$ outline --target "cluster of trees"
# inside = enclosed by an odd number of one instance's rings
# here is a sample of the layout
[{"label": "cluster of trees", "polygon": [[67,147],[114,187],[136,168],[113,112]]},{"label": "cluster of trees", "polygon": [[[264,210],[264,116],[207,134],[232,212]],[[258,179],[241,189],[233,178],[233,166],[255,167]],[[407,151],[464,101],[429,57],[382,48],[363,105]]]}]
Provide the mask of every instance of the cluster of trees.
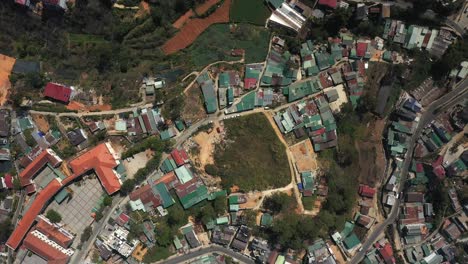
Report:
[{"label": "cluster of trees", "polygon": [[62,216],[56,211],[52,209],[51,209],[47,211],[46,216],[52,223],[58,223],[62,220]]},{"label": "cluster of trees", "polygon": [[130,148],[126,151],[122,153],[122,160],[144,151],[150,149],[154,151],[154,155],[148,162],[145,167],[138,170],[135,175],[133,179],[126,179],[123,183],[120,190],[121,195],[126,195],[132,191],[136,185],[144,181],[148,175],[150,173],[155,170],[159,167],[162,155],[162,152],[167,152],[171,149],[173,145],[173,141],[163,141],[159,138],[155,136],[151,136],[140,142],[135,144]]}]

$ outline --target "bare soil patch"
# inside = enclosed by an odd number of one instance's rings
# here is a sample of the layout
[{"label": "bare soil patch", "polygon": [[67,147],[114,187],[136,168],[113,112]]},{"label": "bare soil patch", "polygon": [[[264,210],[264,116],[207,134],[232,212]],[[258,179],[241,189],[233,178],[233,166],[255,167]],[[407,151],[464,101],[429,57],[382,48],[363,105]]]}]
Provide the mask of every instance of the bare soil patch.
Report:
[{"label": "bare soil patch", "polygon": [[50,127],[48,122],[46,118],[42,115],[32,114],[33,121],[34,121],[37,127],[41,132],[46,133],[49,131]]},{"label": "bare soil patch", "polygon": [[191,20],[191,17],[195,15],[192,10],[188,10],[185,14],[178,18],[172,25],[175,28],[180,29],[187,23]]},{"label": "bare soil patch", "polygon": [[203,31],[205,31],[210,25],[218,23],[229,23],[229,13],[231,2],[231,0],[225,0],[223,4],[213,13],[207,17],[202,19],[198,18],[192,20],[184,25],[177,34],[167,41],[162,47],[163,52],[167,55],[174,53],[191,45]]},{"label": "bare soil patch", "polygon": [[316,170],[318,166],[317,167],[316,155],[313,149],[313,147],[310,140],[306,139],[301,142],[294,145],[290,147],[290,150],[293,156],[295,163],[298,172],[310,171],[314,171]]},{"label": "bare soil patch", "polygon": [[80,111],[107,111],[112,110],[112,106],[107,104],[99,104],[91,106],[88,106],[76,101],[72,101],[67,105],[67,109],[69,110]]},{"label": "bare soil patch", "polygon": [[385,124],[385,120],[374,120],[368,124],[365,137],[367,140],[356,141],[356,148],[359,154],[360,178],[359,177],[360,182],[368,185],[373,187],[377,185],[384,176],[386,161],[383,150],[382,145],[381,137]]},{"label": "bare soil patch", "polygon": [[207,115],[204,108],[203,104],[202,93],[200,87],[195,83],[187,90],[186,94],[184,107],[182,111],[182,116],[184,120],[190,121],[194,123],[206,117]]},{"label": "bare soil patch", "polygon": [[14,58],[10,57],[0,54],[0,106],[4,104],[6,102],[11,85],[9,78],[15,62],[17,60]]}]

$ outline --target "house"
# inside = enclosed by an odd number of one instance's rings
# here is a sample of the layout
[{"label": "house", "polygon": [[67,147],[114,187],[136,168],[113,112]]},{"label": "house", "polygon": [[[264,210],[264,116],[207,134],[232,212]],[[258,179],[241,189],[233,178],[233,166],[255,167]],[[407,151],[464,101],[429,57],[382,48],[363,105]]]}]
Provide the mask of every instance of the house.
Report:
[{"label": "house", "polygon": [[49,81],[46,86],[44,92],[44,96],[49,98],[63,103],[68,104],[71,98],[73,90],[72,88],[60,84],[54,83],[50,83]]},{"label": "house", "polygon": [[359,194],[364,197],[371,198],[373,198],[375,194],[376,190],[375,189],[370,187],[366,185],[361,185],[359,188]]},{"label": "house", "polygon": [[200,246],[201,244],[198,238],[193,230],[191,230],[191,231],[185,234],[185,238],[187,241],[191,248],[195,248]]},{"label": "house", "polygon": [[70,142],[73,146],[77,146],[83,143],[87,140],[87,136],[84,130],[82,129],[77,128],[77,129],[72,130],[67,133],[67,136]]},{"label": "house", "polygon": [[228,245],[231,241],[235,234],[237,230],[234,226],[227,226],[215,227],[212,233],[212,239],[211,237],[212,242],[217,244],[224,245]]},{"label": "house", "polygon": [[424,201],[424,195],[423,193],[413,192],[409,192],[407,193],[406,194],[405,201],[408,203],[423,203]]},{"label": "house", "polygon": [[181,166],[190,162],[187,152],[183,149],[179,148],[177,148],[171,151],[171,155],[174,161],[177,165],[177,166]]},{"label": "house", "polygon": [[9,120],[9,112],[5,110],[0,110],[0,137],[8,137],[10,133],[10,128],[8,118]]}]

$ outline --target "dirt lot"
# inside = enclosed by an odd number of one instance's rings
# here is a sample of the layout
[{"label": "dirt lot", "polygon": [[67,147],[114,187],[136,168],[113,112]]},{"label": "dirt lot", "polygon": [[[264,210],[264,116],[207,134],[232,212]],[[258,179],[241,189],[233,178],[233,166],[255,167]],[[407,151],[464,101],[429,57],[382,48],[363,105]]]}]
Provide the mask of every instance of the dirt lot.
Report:
[{"label": "dirt lot", "polygon": [[33,114],[32,117],[34,122],[40,131],[44,133],[47,133],[49,130],[50,129],[49,124],[46,118],[45,119],[43,115],[37,115]]},{"label": "dirt lot", "polygon": [[16,60],[14,58],[10,57],[0,54],[0,106],[4,104],[6,102],[8,94],[9,89],[11,88],[11,84],[9,80],[9,76]]},{"label": "dirt lot", "polygon": [[310,140],[308,139],[305,140],[290,147],[290,150],[293,156],[298,172],[310,171],[314,171],[318,168],[317,167],[316,155],[313,149],[313,147]]},{"label": "dirt lot", "polygon": [[196,82],[194,85],[187,90],[185,100],[185,104],[182,112],[182,116],[184,120],[189,120],[194,123],[206,117],[207,116],[204,108],[201,90]]},{"label": "dirt lot", "polygon": [[167,55],[174,53],[178,51],[187,47],[195,41],[197,37],[211,25],[218,23],[225,23],[229,22],[229,13],[231,2],[231,0],[225,0],[221,6],[213,13],[207,17],[202,19],[198,18],[192,19],[190,23],[186,23],[175,36],[168,40],[162,47],[163,52]]},{"label": "dirt lot", "polygon": [[191,10],[190,10],[185,13],[185,14],[180,17],[172,24],[173,26],[174,27],[178,29],[182,28],[185,24],[191,20],[190,17],[194,15],[193,11]]},{"label": "dirt lot", "polygon": [[145,167],[147,162],[150,160],[153,155],[153,153],[149,150],[134,155],[133,158],[130,158],[130,161],[125,160],[124,159],[123,164],[127,172],[128,179],[129,178],[133,178],[137,171],[140,169]]},{"label": "dirt lot", "polygon": [[87,111],[85,112],[94,111],[98,111],[96,110],[103,111],[107,111],[112,109],[111,105],[105,104],[99,104],[91,106],[88,106],[83,104],[76,101],[72,101],[67,105],[67,109],[71,110],[82,111]]},{"label": "dirt lot", "polygon": [[360,141],[356,142],[356,147],[358,151],[359,155],[359,162],[361,170],[360,177],[359,179],[361,183],[366,184],[373,187],[377,185],[384,176],[384,172],[386,163],[385,155],[383,151],[381,137],[385,124],[385,120],[375,120],[370,123],[366,132],[365,141]]},{"label": "dirt lot", "polygon": [[345,264],[347,262],[344,259],[342,254],[340,250],[337,246],[332,243],[327,243],[331,246],[330,247],[335,255],[337,262],[337,263],[341,264]]}]

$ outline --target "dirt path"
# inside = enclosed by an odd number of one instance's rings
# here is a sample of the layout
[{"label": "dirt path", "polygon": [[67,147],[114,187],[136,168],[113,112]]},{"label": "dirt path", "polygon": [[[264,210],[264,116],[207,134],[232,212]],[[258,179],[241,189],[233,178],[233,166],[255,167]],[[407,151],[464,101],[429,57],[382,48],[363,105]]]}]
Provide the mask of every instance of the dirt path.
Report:
[{"label": "dirt path", "polygon": [[305,211],[304,208],[302,201],[301,195],[297,187],[297,183],[295,175],[296,175],[294,168],[293,160],[291,150],[290,152],[289,147],[284,138],[282,134],[276,125],[273,119],[272,114],[271,112],[263,112],[264,114],[267,118],[274,130],[277,136],[281,142],[282,142],[286,149],[286,153],[288,158],[289,168],[290,166],[291,181],[290,185],[292,185],[298,206],[298,210],[302,213]]},{"label": "dirt path", "polygon": [[[190,88],[196,81],[200,75],[206,71],[211,67],[218,64],[224,63],[233,65],[234,64],[240,63],[244,63],[245,57],[245,55],[243,55],[243,56],[240,60],[234,61],[217,61],[210,64],[204,67],[201,71],[197,72],[196,77],[190,84],[188,84],[184,90],[184,94],[187,94],[187,92]],[[194,73],[196,72],[192,72],[190,75]],[[184,78],[184,79],[188,77],[189,75]]]}]

